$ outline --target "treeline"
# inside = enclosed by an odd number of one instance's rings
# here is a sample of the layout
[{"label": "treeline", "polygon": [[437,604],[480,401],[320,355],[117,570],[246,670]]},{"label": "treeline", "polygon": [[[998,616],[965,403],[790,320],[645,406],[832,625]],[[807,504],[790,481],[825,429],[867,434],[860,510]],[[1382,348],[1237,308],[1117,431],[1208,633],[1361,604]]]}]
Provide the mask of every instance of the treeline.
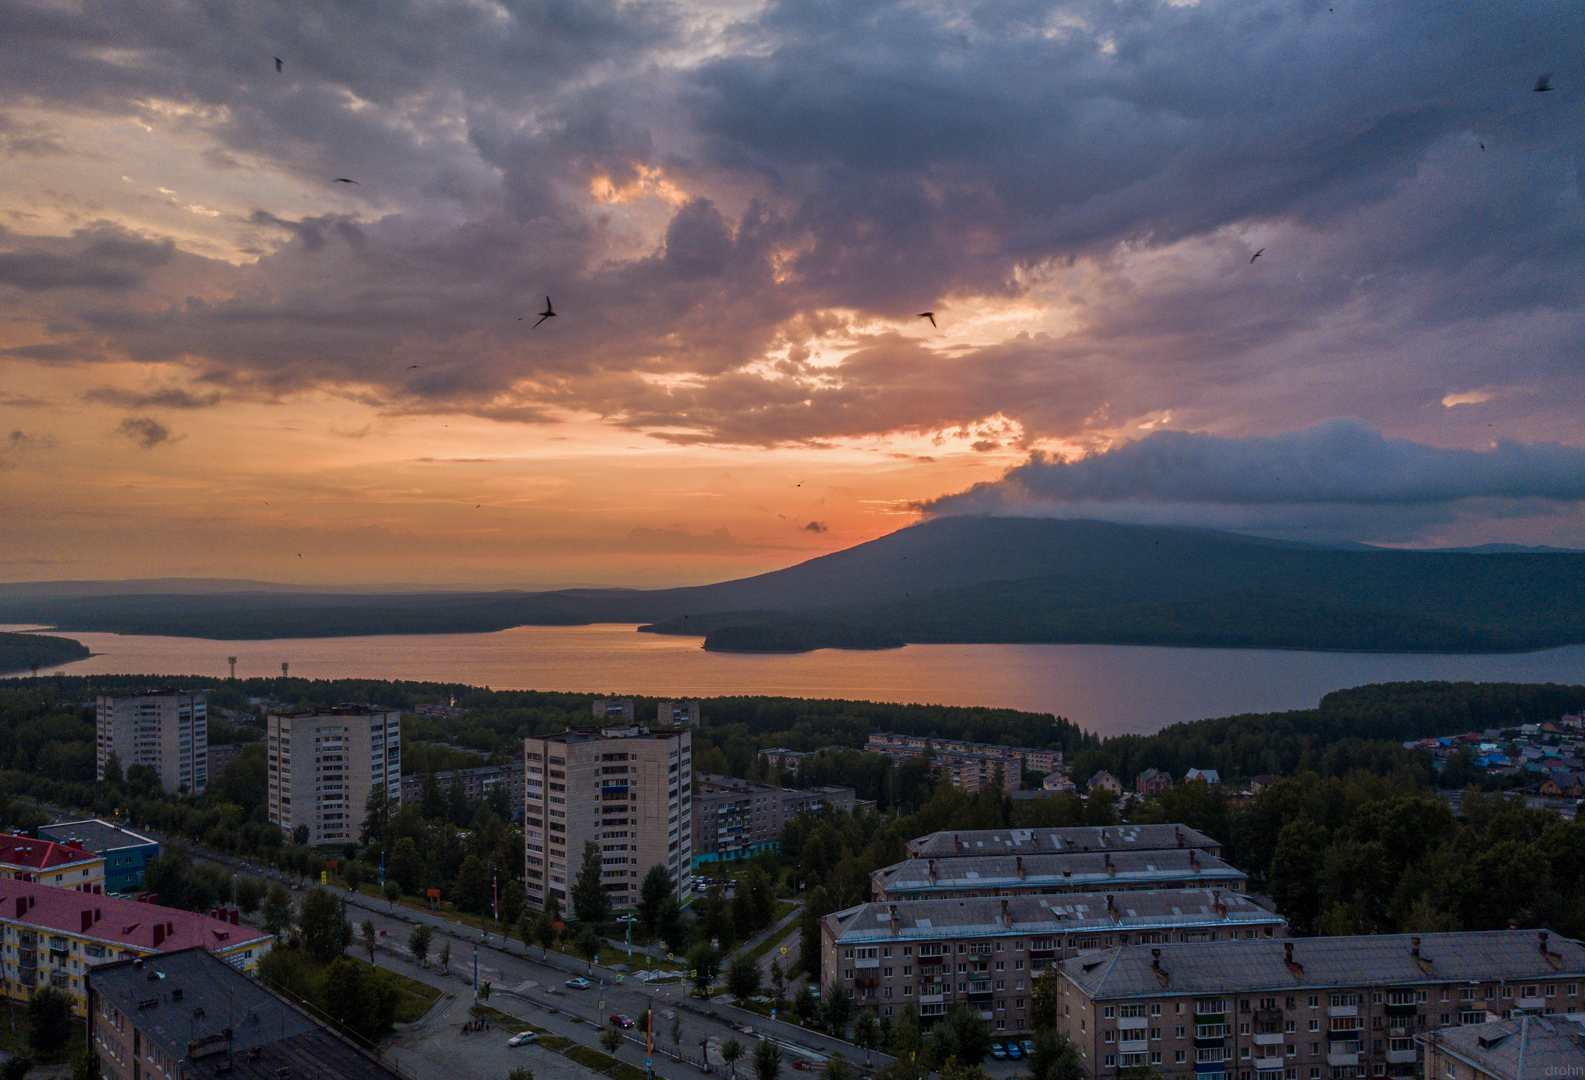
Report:
[{"label": "treeline", "polygon": [[0,632],[0,673],[27,671],[36,672],[40,669],[90,657],[90,650],[75,639],[27,633]]}]

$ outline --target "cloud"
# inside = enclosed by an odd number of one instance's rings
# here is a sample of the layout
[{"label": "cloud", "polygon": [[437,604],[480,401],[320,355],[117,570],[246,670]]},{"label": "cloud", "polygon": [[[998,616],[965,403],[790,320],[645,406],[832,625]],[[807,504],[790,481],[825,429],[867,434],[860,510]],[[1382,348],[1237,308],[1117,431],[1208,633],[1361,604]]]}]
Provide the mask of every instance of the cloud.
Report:
[{"label": "cloud", "polygon": [[171,240],[153,241],[138,237],[113,226],[97,226],[76,232],[70,239],[46,238],[7,238],[14,250],[0,251],[0,283],[31,291],[76,288],[112,291],[130,290],[144,281],[148,272],[169,262],[176,250]]},{"label": "cloud", "polygon": [[168,428],[152,418],[147,417],[125,418],[118,427],[118,433],[132,439],[145,449],[151,449],[160,444],[171,440],[171,434]]},{"label": "cloud", "polygon": [[816,521],[811,521],[803,527],[803,531],[808,531],[818,533],[823,533],[829,530],[826,522]]},{"label": "cloud", "polygon": [[218,391],[199,397],[182,388],[172,387],[143,392],[133,391],[115,387],[97,387],[84,392],[83,399],[133,409],[156,407],[183,409],[197,409],[210,408],[220,403],[221,396]]}]

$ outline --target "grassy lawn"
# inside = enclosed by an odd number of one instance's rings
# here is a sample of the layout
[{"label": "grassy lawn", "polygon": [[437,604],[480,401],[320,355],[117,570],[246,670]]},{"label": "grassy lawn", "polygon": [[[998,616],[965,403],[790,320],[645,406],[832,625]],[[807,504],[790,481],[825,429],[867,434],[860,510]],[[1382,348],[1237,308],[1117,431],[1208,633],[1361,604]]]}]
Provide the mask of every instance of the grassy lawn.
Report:
[{"label": "grassy lawn", "polygon": [[790,938],[796,936],[800,931],[795,927],[789,926],[782,935],[773,935],[745,955],[757,962],[767,954],[776,949]]},{"label": "grassy lawn", "polygon": [[410,1023],[421,1018],[443,993],[441,989],[386,969],[381,969],[403,992],[403,997],[396,1010],[395,1023]]}]

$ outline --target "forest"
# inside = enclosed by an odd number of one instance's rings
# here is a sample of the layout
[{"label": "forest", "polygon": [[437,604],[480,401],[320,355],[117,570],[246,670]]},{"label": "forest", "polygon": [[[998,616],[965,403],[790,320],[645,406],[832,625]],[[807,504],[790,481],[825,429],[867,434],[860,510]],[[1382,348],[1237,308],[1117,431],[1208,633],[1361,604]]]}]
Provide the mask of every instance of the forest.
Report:
[{"label": "forest", "polygon": [[54,666],[89,657],[91,651],[76,640],[57,636],[26,633],[0,632],[0,674],[15,672],[34,672]]}]

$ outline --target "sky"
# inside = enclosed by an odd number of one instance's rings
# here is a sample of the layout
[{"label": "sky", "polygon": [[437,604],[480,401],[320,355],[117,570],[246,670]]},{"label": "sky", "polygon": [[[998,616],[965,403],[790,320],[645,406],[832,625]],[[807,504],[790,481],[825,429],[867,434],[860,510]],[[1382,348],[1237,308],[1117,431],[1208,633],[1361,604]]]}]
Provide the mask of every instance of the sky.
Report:
[{"label": "sky", "polygon": [[1510,6],[1423,0],[1203,0],[1187,2],[488,0],[108,4],[81,0],[0,0],[0,581],[211,575],[315,583],[650,586],[717,580],[792,564],[945,513],[1015,513],[1221,528],[1285,537],[1423,547],[1493,542],[1585,546],[1585,53],[1585,5],[1547,0]]}]

